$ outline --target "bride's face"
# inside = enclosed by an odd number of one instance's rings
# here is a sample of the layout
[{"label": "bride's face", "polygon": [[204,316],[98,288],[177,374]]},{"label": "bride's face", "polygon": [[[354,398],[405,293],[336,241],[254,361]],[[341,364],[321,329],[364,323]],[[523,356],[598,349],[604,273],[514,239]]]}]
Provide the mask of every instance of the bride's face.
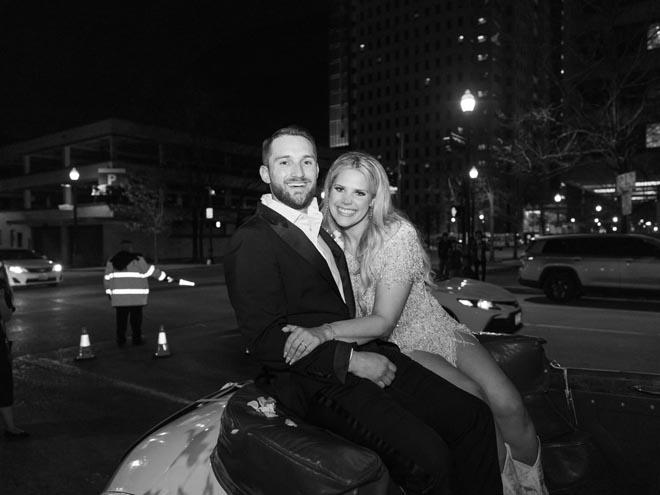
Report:
[{"label": "bride's face", "polygon": [[373,197],[369,192],[369,185],[367,180],[363,173],[355,169],[346,169],[339,173],[330,189],[329,200],[329,211],[337,225],[344,230],[359,229],[360,233],[366,226],[369,220],[368,216],[370,207],[373,202]]}]

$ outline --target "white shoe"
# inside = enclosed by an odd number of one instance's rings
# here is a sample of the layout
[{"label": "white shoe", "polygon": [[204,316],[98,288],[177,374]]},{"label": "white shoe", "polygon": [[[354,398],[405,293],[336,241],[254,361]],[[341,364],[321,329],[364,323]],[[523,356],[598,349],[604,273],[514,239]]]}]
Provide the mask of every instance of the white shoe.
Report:
[{"label": "white shoe", "polygon": [[522,489],[522,493],[526,495],[549,495],[547,488],[545,485],[543,471],[541,464],[541,447],[540,440],[537,436],[538,446],[538,451],[536,460],[533,467],[512,458],[513,463]]},{"label": "white shoe", "polygon": [[523,495],[525,494],[519,480],[511,453],[509,444],[505,442],[504,443],[506,450],[506,459],[501,474],[503,489],[503,495]]}]

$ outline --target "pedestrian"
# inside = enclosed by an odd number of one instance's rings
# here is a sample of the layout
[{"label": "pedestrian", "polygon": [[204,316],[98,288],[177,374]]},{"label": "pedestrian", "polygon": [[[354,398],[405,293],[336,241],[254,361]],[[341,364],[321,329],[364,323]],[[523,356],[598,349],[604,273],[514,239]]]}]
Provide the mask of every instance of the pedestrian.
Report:
[{"label": "pedestrian", "polygon": [[438,274],[437,273],[438,278],[442,280],[447,278],[449,271],[449,253],[450,243],[448,233],[444,232],[441,236],[438,242],[438,257],[439,261]]},{"label": "pedestrian", "polygon": [[[308,132],[295,126],[278,130],[263,143],[260,175],[272,193],[263,195],[255,213],[233,234],[224,261],[225,275],[229,296],[250,355],[263,365],[263,371],[255,382],[263,391],[276,399],[279,406],[314,425],[322,427],[379,453],[393,479],[408,493],[444,494],[449,493],[502,494],[493,417],[485,403],[423,367],[402,353],[396,345],[379,339],[351,342],[335,340],[330,323],[355,317],[355,302],[346,260],[342,249],[321,226],[322,218],[315,196],[319,168],[314,140]],[[313,352],[292,363],[285,358],[289,336],[299,335],[290,326],[318,327],[321,341]],[[351,205],[339,212],[349,218],[356,213]],[[308,346],[301,340],[296,346]]]},{"label": "pedestrian", "polygon": [[462,251],[456,239],[450,239],[448,254],[448,273],[449,277],[457,277],[462,275],[462,266],[463,260]]},{"label": "pedestrian", "polygon": [[14,399],[13,388],[13,376],[11,358],[11,342],[8,338],[6,327],[6,323],[11,319],[15,309],[13,302],[13,294],[7,276],[5,268],[0,261],[0,306],[0,416],[4,425],[4,437],[12,440],[25,438],[29,436],[27,432],[17,427],[14,421],[13,406]]},{"label": "pedestrian", "polygon": [[475,233],[472,253],[474,265],[474,270],[476,278],[485,281],[486,274],[487,254],[486,256],[487,247],[487,243],[481,231],[476,231]]},{"label": "pedestrian", "polygon": [[142,329],[143,307],[147,305],[149,292],[149,285],[148,278],[151,277],[159,281],[173,281],[164,271],[149,263],[138,253],[133,252],[131,241],[122,241],[120,251],[107,261],[105,272],[104,281],[105,290],[116,313],[116,339],[118,347],[124,347],[126,343],[126,335],[129,319],[132,332],[132,342],[135,346],[144,344]]}]

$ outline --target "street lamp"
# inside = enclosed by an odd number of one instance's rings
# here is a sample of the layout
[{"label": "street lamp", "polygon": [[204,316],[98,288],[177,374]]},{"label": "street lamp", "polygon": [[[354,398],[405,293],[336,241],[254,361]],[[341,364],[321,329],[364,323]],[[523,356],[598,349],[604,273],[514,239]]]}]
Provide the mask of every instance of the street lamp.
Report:
[{"label": "street lamp", "polygon": [[73,217],[73,225],[70,238],[69,257],[69,263],[72,268],[74,266],[77,231],[77,225],[78,221],[77,214],[77,204],[75,183],[79,180],[80,174],[74,166],[69,172],[69,178],[71,182],[71,198]]},{"label": "street lamp", "polygon": [[470,91],[471,90],[466,90],[462,96],[460,102],[461,110],[465,113],[471,113],[474,109],[476,105],[476,100],[474,96]]},{"label": "street lamp", "polygon": [[556,206],[556,224],[557,230],[559,230],[560,220],[560,206],[559,204],[562,200],[563,199],[560,193],[556,193],[554,197],[554,200],[557,205]]},{"label": "street lamp", "polygon": [[206,263],[209,264],[213,264],[213,219],[214,215],[213,204],[213,198],[216,194],[215,190],[211,187],[207,187],[208,195],[208,206],[206,209],[206,217],[208,226],[209,242],[209,246],[208,257]]},{"label": "street lamp", "polygon": [[474,233],[475,215],[475,211],[474,188],[473,181],[477,179],[479,174],[478,169],[473,165],[469,171],[470,184],[469,188],[470,204],[470,217],[469,221],[470,235],[470,242],[473,242]]},{"label": "street lamp", "polygon": [[[472,225],[471,186],[469,181],[467,181],[467,188],[466,207],[463,216],[464,220],[467,218],[467,222],[464,221],[463,234],[463,242],[464,246],[467,246],[467,241],[471,242],[472,229],[471,226]],[[466,89],[460,100],[460,106],[463,113],[467,115],[471,114],[476,105],[476,99],[469,89]],[[471,144],[470,139],[470,133],[466,131],[465,139],[466,168],[470,166],[471,157],[470,156],[470,148]],[[471,179],[473,173],[478,173],[474,165],[469,172],[469,176]],[[470,239],[466,240],[467,232],[470,232]],[[466,130],[468,127],[466,124]]]}]

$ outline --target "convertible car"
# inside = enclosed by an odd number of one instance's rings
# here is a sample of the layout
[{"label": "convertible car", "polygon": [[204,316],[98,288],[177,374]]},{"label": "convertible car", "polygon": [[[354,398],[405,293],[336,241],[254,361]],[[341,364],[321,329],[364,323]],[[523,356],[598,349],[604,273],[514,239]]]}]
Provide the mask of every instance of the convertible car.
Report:
[{"label": "convertible car", "polygon": [[[215,393],[191,404],[149,431],[125,455],[102,494],[161,495],[351,494],[376,495],[398,492],[382,462],[374,452],[351,443],[327,431],[281,413],[276,402],[249,382],[229,383]],[[479,338],[519,389],[534,420],[543,444],[542,457],[547,485],[552,495],[657,495],[660,491],[660,375],[567,368],[547,358],[544,351],[544,340],[528,336],[482,333]]]}]

